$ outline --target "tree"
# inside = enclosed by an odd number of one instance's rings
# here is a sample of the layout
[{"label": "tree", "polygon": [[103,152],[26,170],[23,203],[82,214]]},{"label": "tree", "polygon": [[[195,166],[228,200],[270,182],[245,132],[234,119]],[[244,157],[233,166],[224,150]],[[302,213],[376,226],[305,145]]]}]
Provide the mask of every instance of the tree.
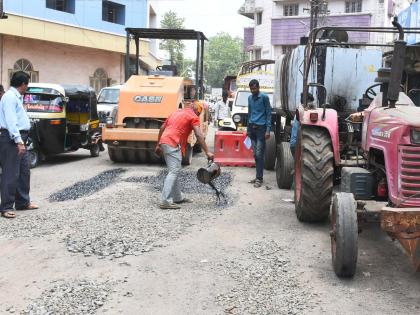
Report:
[{"label": "tree", "polygon": [[[179,40],[162,40],[160,44],[160,49],[164,50],[168,52],[171,63],[176,65],[182,67],[184,56],[183,58],[183,53],[185,49],[185,46],[183,42]],[[185,28],[184,24],[185,20],[184,18],[178,17],[176,13],[172,11],[169,11],[165,13],[161,22],[161,28],[170,29],[183,29]],[[184,69],[178,69],[182,71]]]},{"label": "tree", "polygon": [[239,70],[240,65],[243,61],[243,40],[237,37],[235,38],[231,37],[228,33],[220,33],[215,36],[210,38],[207,46],[206,47],[206,52],[205,56],[207,77],[207,84],[213,87],[219,88],[223,86],[223,80],[226,75],[236,75]]}]

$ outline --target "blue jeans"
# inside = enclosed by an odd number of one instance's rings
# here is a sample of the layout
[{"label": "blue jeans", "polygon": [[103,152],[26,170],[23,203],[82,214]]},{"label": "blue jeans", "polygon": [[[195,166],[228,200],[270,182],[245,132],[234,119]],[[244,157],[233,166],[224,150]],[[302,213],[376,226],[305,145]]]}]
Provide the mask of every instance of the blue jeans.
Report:
[{"label": "blue jeans", "polygon": [[254,154],[256,165],[256,178],[262,180],[263,180],[264,161],[265,147],[266,143],[265,136],[267,130],[266,126],[252,125],[248,127],[248,135],[252,142]]},{"label": "blue jeans", "polygon": [[182,168],[182,154],[181,149],[179,146],[175,148],[165,144],[161,144],[160,146],[163,151],[164,158],[168,169],[168,173],[165,179],[163,188],[162,192],[161,203],[165,205],[168,205],[173,203],[183,201],[184,197],[180,189],[178,178],[180,172]]}]

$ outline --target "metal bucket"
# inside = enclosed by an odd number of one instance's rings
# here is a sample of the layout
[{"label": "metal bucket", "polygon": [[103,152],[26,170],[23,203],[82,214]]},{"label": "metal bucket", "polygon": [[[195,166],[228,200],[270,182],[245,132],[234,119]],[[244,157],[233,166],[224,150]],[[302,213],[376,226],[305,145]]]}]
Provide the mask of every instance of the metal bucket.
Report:
[{"label": "metal bucket", "polygon": [[211,181],[220,176],[221,172],[220,166],[216,163],[215,162],[211,162],[204,168],[200,168],[197,172],[197,179],[202,183],[207,184],[211,183]]}]

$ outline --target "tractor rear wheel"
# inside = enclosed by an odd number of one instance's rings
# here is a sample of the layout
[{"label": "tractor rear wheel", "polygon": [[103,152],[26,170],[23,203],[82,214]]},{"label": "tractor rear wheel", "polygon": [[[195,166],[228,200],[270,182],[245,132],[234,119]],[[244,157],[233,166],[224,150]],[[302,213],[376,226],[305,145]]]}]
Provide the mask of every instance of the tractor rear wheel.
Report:
[{"label": "tractor rear wheel", "polygon": [[353,277],[356,270],[358,251],[358,234],[357,205],[352,193],[338,193],[333,196],[331,211],[331,244],[332,262],[335,273],[339,277]]},{"label": "tractor rear wheel", "polygon": [[276,176],[277,184],[280,189],[290,189],[293,181],[293,177],[292,173],[294,165],[294,161],[293,157],[291,153],[290,144],[289,142],[282,142],[277,146],[276,163]]},{"label": "tractor rear wheel", "polygon": [[270,137],[266,142],[264,158],[264,168],[267,170],[274,170],[275,166],[276,158],[276,141],[274,132],[270,132]]},{"label": "tractor rear wheel", "polygon": [[325,129],[317,127],[304,126],[300,128],[298,136],[298,143],[296,149],[295,178],[295,209],[297,217],[300,221],[307,222],[314,222],[325,221],[328,217],[331,201],[333,185],[333,175],[334,171],[333,152],[332,144],[329,132]]}]

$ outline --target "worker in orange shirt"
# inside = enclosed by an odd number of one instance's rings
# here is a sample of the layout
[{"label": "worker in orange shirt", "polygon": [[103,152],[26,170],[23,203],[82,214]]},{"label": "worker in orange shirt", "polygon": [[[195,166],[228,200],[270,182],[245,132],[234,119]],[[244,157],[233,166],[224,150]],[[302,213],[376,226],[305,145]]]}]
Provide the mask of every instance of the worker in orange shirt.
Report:
[{"label": "worker in orange shirt", "polygon": [[178,176],[182,166],[182,155],[185,155],[188,137],[193,130],[198,141],[209,160],[214,158],[213,153],[209,151],[200,127],[200,121],[199,117],[203,109],[202,103],[198,102],[191,102],[189,107],[179,110],[170,115],[162,126],[159,133],[157,146],[154,151],[159,155],[163,155],[168,169],[168,173],[165,179],[162,194],[160,206],[161,209],[181,209],[180,204],[192,202],[192,200],[184,197],[180,189],[178,181]]}]

